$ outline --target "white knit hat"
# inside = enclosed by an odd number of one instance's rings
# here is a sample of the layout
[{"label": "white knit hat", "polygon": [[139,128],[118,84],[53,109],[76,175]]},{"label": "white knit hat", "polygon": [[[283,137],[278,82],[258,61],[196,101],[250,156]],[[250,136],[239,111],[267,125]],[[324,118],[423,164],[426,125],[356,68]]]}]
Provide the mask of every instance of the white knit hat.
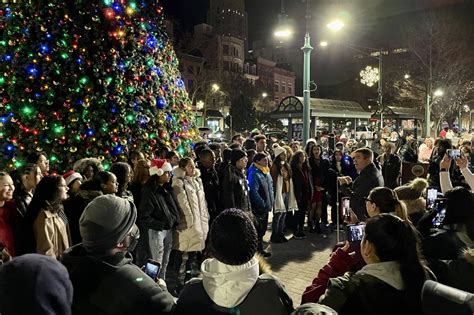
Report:
[{"label": "white knit hat", "polygon": [[273,149],[274,155],[275,158],[281,154],[282,153],[286,153],[286,149],[280,146],[278,146]]}]

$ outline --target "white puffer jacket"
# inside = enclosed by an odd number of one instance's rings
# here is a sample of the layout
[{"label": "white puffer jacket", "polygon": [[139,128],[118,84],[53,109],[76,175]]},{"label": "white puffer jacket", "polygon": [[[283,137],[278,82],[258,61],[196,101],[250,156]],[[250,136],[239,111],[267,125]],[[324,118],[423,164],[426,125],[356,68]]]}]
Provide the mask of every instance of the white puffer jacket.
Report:
[{"label": "white puffer jacket", "polygon": [[173,238],[173,249],[184,252],[203,251],[206,239],[209,229],[209,215],[202,182],[200,178],[200,172],[197,168],[193,176],[186,176],[185,171],[178,167],[173,170],[174,175],[172,183],[173,191],[180,209],[180,216],[177,227],[174,231]]}]

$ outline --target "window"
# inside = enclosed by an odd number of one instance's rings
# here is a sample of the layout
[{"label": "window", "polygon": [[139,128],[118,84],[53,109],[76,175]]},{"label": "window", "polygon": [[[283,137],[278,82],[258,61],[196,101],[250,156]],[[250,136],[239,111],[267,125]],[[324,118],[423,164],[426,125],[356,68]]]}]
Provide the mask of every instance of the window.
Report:
[{"label": "window", "polygon": [[280,84],[279,86],[279,81],[275,81],[274,88],[275,92],[279,92],[279,88]]},{"label": "window", "polygon": [[281,85],[281,91],[282,93],[286,93],[286,82],[282,82]]},{"label": "window", "polygon": [[290,83],[288,83],[288,94],[293,94],[292,88],[292,84]]},{"label": "window", "polygon": [[227,45],[223,45],[223,53],[227,55],[229,54],[229,46]]},{"label": "window", "polygon": [[230,70],[230,66],[228,61],[224,61],[223,64],[223,68],[225,71],[229,71]]}]

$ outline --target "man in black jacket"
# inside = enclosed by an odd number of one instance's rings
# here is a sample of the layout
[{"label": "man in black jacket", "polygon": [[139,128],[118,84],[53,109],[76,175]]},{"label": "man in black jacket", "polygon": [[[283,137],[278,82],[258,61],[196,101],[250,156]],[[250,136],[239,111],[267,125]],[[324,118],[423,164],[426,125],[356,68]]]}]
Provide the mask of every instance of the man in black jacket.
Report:
[{"label": "man in black jacket", "polygon": [[234,149],[231,153],[231,163],[225,168],[222,181],[222,202],[225,209],[232,208],[236,208],[247,212],[251,212],[251,206],[249,196],[248,182],[245,173],[245,169],[248,161],[246,153],[242,150],[238,149]]},{"label": "man in black jacket", "polygon": [[87,206],[80,220],[80,232],[84,242],[69,249],[63,255],[62,262],[68,270],[74,290],[73,297],[72,314],[172,314],[174,307],[173,297],[167,292],[161,279],[157,283],[132,263],[130,252],[134,248],[139,236],[138,228],[135,224],[137,212],[133,203],[122,198],[111,195],[105,195],[96,198]]},{"label": "man in black jacket", "polygon": [[394,154],[395,146],[391,143],[387,142],[383,148],[385,153],[378,157],[378,161],[381,166],[381,169],[384,181],[385,186],[389,188],[394,189],[399,186],[398,184],[398,180],[400,176],[401,170],[401,161],[398,155]]},{"label": "man in black jacket", "polygon": [[341,186],[340,189],[345,195],[350,197],[350,204],[353,211],[357,216],[360,221],[364,221],[368,216],[365,205],[365,199],[373,188],[378,187],[384,187],[384,180],[380,171],[376,167],[373,162],[373,152],[368,148],[359,148],[353,154],[354,164],[359,175],[353,182],[351,177],[347,176],[338,178]]},{"label": "man in black jacket", "polygon": [[218,174],[215,168],[215,153],[211,149],[205,148],[200,152],[199,156],[199,160],[197,164],[201,174],[201,178],[203,185],[207,204],[211,222],[222,211],[221,194],[221,190],[219,178]]}]

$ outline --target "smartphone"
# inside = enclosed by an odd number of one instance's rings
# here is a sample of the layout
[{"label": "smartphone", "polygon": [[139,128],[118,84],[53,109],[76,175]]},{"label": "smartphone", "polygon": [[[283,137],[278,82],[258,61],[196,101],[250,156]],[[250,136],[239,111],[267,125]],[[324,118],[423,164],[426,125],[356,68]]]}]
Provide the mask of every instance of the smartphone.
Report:
[{"label": "smartphone", "polygon": [[446,215],[446,199],[436,199],[435,204],[434,208],[435,208],[437,213],[435,217],[433,218],[432,223],[433,227],[438,228],[442,226]]},{"label": "smartphone", "polygon": [[344,197],[341,199],[342,207],[342,215],[345,217],[350,217],[350,198],[348,197]]},{"label": "smartphone", "polygon": [[350,242],[359,241],[361,241],[364,235],[365,229],[365,224],[359,224],[355,225],[348,225],[346,231],[346,240]]},{"label": "smartphone", "polygon": [[155,281],[159,278],[158,277],[161,265],[159,262],[151,259],[148,259],[147,263],[146,263],[144,272]]},{"label": "smartphone", "polygon": [[427,201],[426,203],[427,209],[432,209],[438,196],[438,189],[433,187],[428,187],[427,192]]},{"label": "smartphone", "polygon": [[458,159],[461,155],[461,150],[459,149],[448,149],[447,151],[447,155],[448,153],[449,158],[454,159]]}]

